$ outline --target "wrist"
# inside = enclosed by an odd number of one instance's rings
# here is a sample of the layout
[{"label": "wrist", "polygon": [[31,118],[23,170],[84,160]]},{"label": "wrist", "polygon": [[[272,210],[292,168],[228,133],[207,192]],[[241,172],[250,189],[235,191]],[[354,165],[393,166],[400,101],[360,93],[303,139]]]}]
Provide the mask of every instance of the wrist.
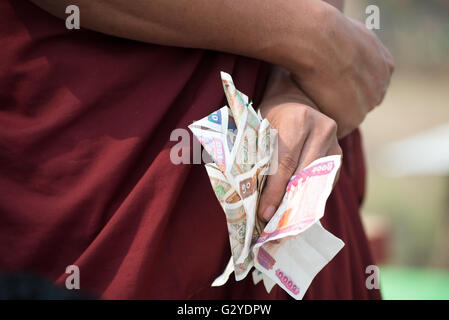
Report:
[{"label": "wrist", "polygon": [[269,29],[262,37],[257,45],[253,47],[254,51],[249,55],[258,59],[267,61],[273,64],[281,66],[288,70],[296,73],[305,72],[316,67],[316,62],[315,55],[321,48],[323,40],[323,19],[332,13],[328,13],[332,6],[322,1],[310,0],[299,1],[287,2],[289,6],[280,8],[276,18],[278,22]]},{"label": "wrist", "polygon": [[280,47],[285,49],[280,54],[281,58],[279,64],[299,77],[303,78],[307,78],[313,73],[319,72],[324,67],[329,64],[329,56],[333,54],[337,46],[335,44],[336,38],[341,39],[342,22],[344,15],[336,8],[323,1],[314,1],[303,14],[309,16],[307,24],[302,23],[295,28],[291,33],[291,39],[288,39],[289,44]]}]

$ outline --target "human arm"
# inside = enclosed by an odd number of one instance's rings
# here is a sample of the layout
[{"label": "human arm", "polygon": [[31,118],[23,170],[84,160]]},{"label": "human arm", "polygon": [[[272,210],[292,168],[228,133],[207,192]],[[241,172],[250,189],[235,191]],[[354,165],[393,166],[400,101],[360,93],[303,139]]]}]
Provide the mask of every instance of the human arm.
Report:
[{"label": "human arm", "polygon": [[[304,92],[317,104],[321,111],[337,121],[340,129],[357,127],[369,111],[382,100],[392,72],[392,59],[388,52],[370,31],[347,18],[336,9],[324,1],[310,0],[247,0],[243,1],[225,0],[178,0],[174,1],[156,0],[137,0],[130,2],[119,0],[31,0],[32,2],[53,14],[62,18],[66,17],[65,9],[70,3],[80,7],[81,23],[83,27],[116,36],[146,42],[173,46],[209,49],[242,55],[266,61],[283,67],[292,72],[295,80]],[[342,0],[328,0],[335,5],[341,5]]]}]

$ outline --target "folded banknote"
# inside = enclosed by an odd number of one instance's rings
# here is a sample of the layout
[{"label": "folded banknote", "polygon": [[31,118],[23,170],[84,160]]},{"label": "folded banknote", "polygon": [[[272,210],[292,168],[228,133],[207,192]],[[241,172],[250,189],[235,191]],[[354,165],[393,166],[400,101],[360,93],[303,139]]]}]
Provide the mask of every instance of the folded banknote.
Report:
[{"label": "folded banknote", "polygon": [[236,89],[229,74],[221,72],[222,83],[229,106],[225,106],[188,126],[214,161],[205,165],[213,190],[225,213],[231,250],[231,258],[223,273],[213,282],[212,286],[218,286],[226,283],[232,271],[237,281],[244,279],[253,268],[252,278],[255,284],[262,281],[268,293],[276,283],[297,300],[302,298],[316,275],[343,247],[344,243],[325,229],[318,221],[323,217],[326,203],[335,182],[341,163],[341,156],[337,155],[321,158],[316,160],[290,179],[282,202],[270,221],[266,224],[257,218],[257,209],[259,200],[267,175],[275,173],[277,168],[277,131],[271,127],[270,123],[254,110],[247,96]]}]

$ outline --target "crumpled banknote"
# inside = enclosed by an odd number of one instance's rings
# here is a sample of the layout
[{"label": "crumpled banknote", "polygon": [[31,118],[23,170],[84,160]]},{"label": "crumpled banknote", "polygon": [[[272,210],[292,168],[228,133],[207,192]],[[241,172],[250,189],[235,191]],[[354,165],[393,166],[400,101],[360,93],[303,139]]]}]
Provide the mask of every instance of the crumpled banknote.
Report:
[{"label": "crumpled banknote", "polygon": [[219,286],[226,283],[232,271],[237,281],[244,279],[254,267],[252,275],[255,285],[262,280],[268,293],[276,283],[295,299],[301,299],[315,276],[343,247],[344,243],[325,229],[319,221],[324,215],[325,204],[335,182],[341,163],[341,156],[337,155],[318,159],[290,179],[283,200],[271,220],[267,224],[257,218],[258,203],[267,175],[276,172],[277,156],[277,131],[271,127],[270,123],[254,110],[247,96],[236,89],[229,74],[221,72],[222,83],[229,106],[225,106],[188,126],[214,161],[205,165],[213,190],[225,213],[231,250],[231,258],[223,273],[213,282],[212,286]]}]

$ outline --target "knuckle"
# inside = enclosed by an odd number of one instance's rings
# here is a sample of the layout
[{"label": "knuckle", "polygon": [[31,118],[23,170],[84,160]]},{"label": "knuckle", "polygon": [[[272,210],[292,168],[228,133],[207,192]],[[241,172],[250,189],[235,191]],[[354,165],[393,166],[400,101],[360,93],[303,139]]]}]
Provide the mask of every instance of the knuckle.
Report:
[{"label": "knuckle", "polygon": [[342,147],[341,149],[340,145],[336,142],[332,150],[332,154],[341,155],[343,154]]},{"label": "knuckle", "polygon": [[388,65],[390,73],[391,75],[394,71],[395,69],[395,64],[393,60],[389,60],[391,61],[388,61]]},{"label": "knuckle", "polygon": [[381,103],[383,99],[385,90],[385,85],[383,81],[379,81],[373,86],[373,90],[368,101],[367,106],[369,111],[373,110],[373,109]]},{"label": "knuckle", "polygon": [[292,173],[296,170],[297,166],[297,162],[295,158],[288,154],[286,154],[282,156],[279,161],[279,168],[285,172],[289,173],[288,174]]},{"label": "knuckle", "polygon": [[300,108],[293,113],[291,118],[295,125],[304,124],[309,114],[309,111],[306,109],[308,108]]},{"label": "knuckle", "polygon": [[327,117],[324,125],[324,129],[326,134],[330,136],[336,134],[337,132],[338,127],[336,121],[332,119]]},{"label": "knuckle", "polygon": [[394,72],[395,66],[394,59],[390,52],[389,52],[387,48],[385,48],[385,53],[386,51],[385,57],[386,63],[388,68],[391,74],[392,73]]},{"label": "knuckle", "polygon": [[379,85],[378,94],[377,94],[375,102],[373,104],[373,108],[380,105],[383,101],[385,97],[388,87],[388,80],[385,81],[385,82]]}]

